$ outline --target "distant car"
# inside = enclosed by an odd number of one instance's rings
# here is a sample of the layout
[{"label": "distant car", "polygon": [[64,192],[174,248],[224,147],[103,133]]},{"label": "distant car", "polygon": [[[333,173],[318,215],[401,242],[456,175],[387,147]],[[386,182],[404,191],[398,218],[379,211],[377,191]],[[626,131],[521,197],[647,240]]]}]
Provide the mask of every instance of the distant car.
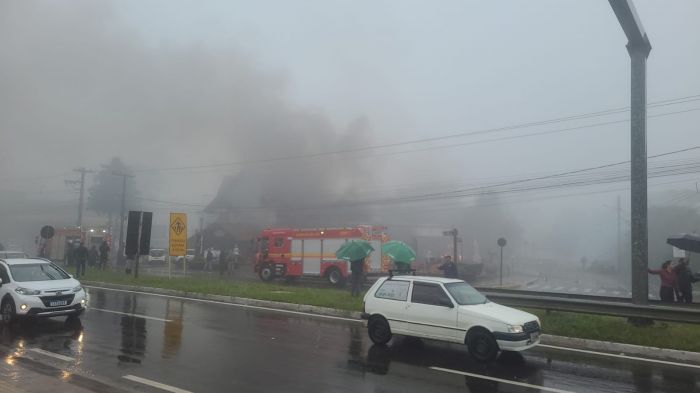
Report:
[{"label": "distant car", "polygon": [[10,323],[19,317],[46,317],[63,316],[76,317],[82,314],[87,305],[87,296],[79,281],[48,260],[40,258],[0,259],[0,313],[3,322]]},{"label": "distant car", "polygon": [[181,256],[180,255],[177,259],[177,262],[181,264],[185,258],[187,262],[191,262],[194,260],[195,254],[195,249],[187,249],[186,251],[186,255],[184,258]]},{"label": "distant car", "polygon": [[162,263],[164,264],[166,261],[166,250],[164,249],[155,249],[155,248],[150,250],[149,256],[148,258],[148,262],[153,264]]},{"label": "distant car", "polygon": [[368,331],[370,339],[376,344],[384,345],[396,334],[466,344],[470,354],[475,360],[485,362],[494,360],[500,351],[520,351],[528,349],[538,344],[541,328],[540,321],[535,315],[491,302],[475,289],[462,280],[433,277],[409,276],[380,277],[370,289],[364,297],[363,318],[368,320]]},{"label": "distant car", "polygon": [[19,259],[17,258],[24,259],[29,258],[29,255],[21,251],[0,251],[0,259]]}]

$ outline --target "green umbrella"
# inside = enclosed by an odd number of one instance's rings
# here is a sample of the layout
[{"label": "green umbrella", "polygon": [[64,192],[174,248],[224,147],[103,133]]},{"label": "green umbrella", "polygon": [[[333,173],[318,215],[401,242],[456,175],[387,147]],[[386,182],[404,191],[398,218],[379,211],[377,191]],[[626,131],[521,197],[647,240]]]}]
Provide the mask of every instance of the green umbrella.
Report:
[{"label": "green umbrella", "polygon": [[382,245],[382,253],[388,256],[392,259],[398,264],[409,264],[416,259],[416,255],[413,249],[405,243],[397,240],[393,240],[388,242],[387,242]]},{"label": "green umbrella", "polygon": [[353,240],[346,243],[337,250],[335,254],[337,258],[350,261],[361,260],[367,257],[374,249],[369,242],[362,240]]}]

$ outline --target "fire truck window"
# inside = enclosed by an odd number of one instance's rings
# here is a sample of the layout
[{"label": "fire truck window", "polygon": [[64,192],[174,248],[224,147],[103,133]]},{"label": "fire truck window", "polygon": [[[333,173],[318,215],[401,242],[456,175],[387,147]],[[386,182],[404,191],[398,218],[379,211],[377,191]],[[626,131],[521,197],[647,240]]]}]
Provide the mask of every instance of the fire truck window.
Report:
[{"label": "fire truck window", "polygon": [[261,252],[265,252],[269,250],[269,239],[267,238],[263,238],[259,239],[259,251]]},{"label": "fire truck window", "polygon": [[284,238],[280,237],[276,237],[278,238],[275,238],[274,246],[278,248],[283,246],[284,240]]}]

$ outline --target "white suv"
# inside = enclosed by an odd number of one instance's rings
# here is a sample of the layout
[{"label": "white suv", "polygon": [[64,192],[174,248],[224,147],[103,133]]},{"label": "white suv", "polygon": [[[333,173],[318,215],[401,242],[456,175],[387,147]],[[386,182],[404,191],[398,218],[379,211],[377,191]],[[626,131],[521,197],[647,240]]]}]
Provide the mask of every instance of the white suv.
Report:
[{"label": "white suv", "polygon": [[491,302],[475,289],[462,280],[433,277],[409,276],[381,277],[370,289],[365,296],[363,318],[368,320],[368,331],[370,339],[376,344],[382,345],[387,343],[394,333],[404,335],[466,344],[472,357],[479,361],[492,361],[497,357],[499,350],[508,351],[522,351],[538,344],[541,326],[539,320],[535,315]]},{"label": "white suv", "polygon": [[11,323],[18,317],[44,317],[61,316],[78,317],[84,310],[87,303],[86,293],[78,281],[50,261],[42,258],[27,258],[25,259],[0,259],[0,312],[3,322]]}]

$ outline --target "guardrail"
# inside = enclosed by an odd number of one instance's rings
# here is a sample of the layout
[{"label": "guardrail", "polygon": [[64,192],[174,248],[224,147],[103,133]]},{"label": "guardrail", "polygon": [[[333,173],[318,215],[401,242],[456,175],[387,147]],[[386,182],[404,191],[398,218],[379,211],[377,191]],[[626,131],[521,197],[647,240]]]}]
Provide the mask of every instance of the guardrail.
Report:
[{"label": "guardrail", "polygon": [[628,298],[603,297],[586,295],[563,294],[547,292],[536,292],[520,290],[485,288],[480,288],[479,291],[493,301],[507,306],[533,308],[550,310],[638,318],[643,318],[664,321],[700,324],[700,306],[663,303],[659,301],[650,301],[648,305],[641,305],[633,304]]}]

